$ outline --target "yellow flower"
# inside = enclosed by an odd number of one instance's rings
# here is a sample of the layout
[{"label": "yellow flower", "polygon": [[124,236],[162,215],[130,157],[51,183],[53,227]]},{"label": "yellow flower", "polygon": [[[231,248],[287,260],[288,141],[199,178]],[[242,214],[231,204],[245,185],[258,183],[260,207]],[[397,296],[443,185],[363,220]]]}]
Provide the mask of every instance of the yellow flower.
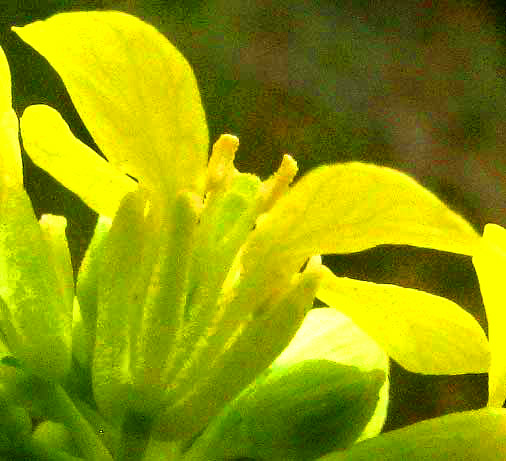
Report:
[{"label": "yellow flower", "polygon": [[316,295],[330,307],[341,310],[363,328],[389,355],[411,371],[450,374],[488,371],[489,353],[485,335],[475,320],[452,302],[418,291],[336,277],[320,263],[319,254],[356,252],[382,244],[406,244],[472,255],[480,238],[468,223],[408,176],[391,169],[356,162],[317,168],[289,187],[297,169],[294,161],[286,155],[277,173],[263,183],[255,176],[237,172],[232,164],[238,140],[226,134],[217,141],[208,164],[208,132],[196,82],[189,64],[157,30],[137,19],[119,12],[64,13],[14,30],[46,58],[59,73],[81,117],[107,162],[77,139],[56,111],[43,105],[28,107],[21,120],[22,141],[30,157],[102,216],[78,278],[74,307],[73,352],[84,368],[91,368],[95,400],[103,413],[113,420],[131,412],[155,418],[160,438],[187,439],[197,432],[284,350],[300,326]]}]

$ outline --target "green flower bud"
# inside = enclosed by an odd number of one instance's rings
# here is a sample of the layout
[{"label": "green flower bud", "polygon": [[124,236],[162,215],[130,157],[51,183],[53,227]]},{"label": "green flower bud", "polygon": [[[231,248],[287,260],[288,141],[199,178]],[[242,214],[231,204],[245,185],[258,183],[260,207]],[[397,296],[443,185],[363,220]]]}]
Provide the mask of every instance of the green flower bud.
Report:
[{"label": "green flower bud", "polygon": [[54,449],[66,452],[74,456],[78,456],[79,452],[73,441],[71,434],[67,428],[62,424],[49,421],[45,421],[38,425],[33,434],[33,439],[37,441],[45,444]]},{"label": "green flower bud", "polygon": [[326,360],[308,360],[285,368],[276,369],[251,385],[229,406],[194,444],[191,459],[208,460],[244,457],[258,459],[311,460],[335,450],[348,448],[358,438],[374,413],[380,390],[386,375],[381,371],[364,372],[356,367],[342,365]]}]

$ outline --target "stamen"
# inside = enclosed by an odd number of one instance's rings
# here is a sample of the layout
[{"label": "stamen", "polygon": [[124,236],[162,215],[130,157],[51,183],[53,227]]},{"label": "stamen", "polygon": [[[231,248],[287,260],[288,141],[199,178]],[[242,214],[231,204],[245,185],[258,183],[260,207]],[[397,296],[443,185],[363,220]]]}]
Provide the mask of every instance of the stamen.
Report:
[{"label": "stamen", "polygon": [[305,269],[304,272],[313,271],[315,271],[319,270],[319,269],[322,264],[322,260],[321,255],[313,255],[308,261]]},{"label": "stamen", "polygon": [[213,192],[222,189],[226,189],[230,181],[234,174],[235,170],[233,163],[239,144],[238,138],[229,134],[225,134],[220,136],[220,137],[213,146],[212,153],[208,165],[208,169],[206,189],[206,193]]},{"label": "stamen", "polygon": [[281,164],[276,173],[263,183],[261,187],[258,213],[264,213],[270,210],[274,204],[281,196],[285,194],[298,171],[297,162],[290,155],[286,154],[283,157]]}]

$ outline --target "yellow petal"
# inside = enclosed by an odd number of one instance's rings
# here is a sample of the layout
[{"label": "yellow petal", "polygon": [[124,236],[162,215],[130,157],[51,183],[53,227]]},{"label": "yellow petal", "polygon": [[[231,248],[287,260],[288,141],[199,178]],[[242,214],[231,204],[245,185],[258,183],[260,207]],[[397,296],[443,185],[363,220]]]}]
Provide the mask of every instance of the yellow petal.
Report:
[{"label": "yellow petal", "polygon": [[169,41],[153,27],[132,16],[119,12],[74,12],[58,14],[44,21],[38,21],[23,27],[12,28],[20,37],[44,56],[60,75],[78,112],[96,143],[109,161],[122,171],[136,178],[146,186],[169,198],[182,188],[200,191],[204,189],[208,144],[208,136],[204,113],[194,75],[186,60]]},{"label": "yellow petal", "polygon": [[356,366],[365,371],[370,371],[376,369],[381,369],[388,373],[388,357],[372,338],[354,324],[350,318],[333,308],[316,308],[309,311],[306,315],[303,323],[289,345],[275,361],[272,366],[277,367],[312,359],[322,359],[331,360],[344,365]]},{"label": "yellow petal", "polygon": [[11,78],[9,66],[5,55],[2,48],[0,46],[0,113],[10,110],[12,108],[11,85]]},{"label": "yellow petal", "polygon": [[5,200],[4,196],[9,193],[9,189],[23,189],[22,164],[18,133],[18,119],[16,114],[12,108],[0,114],[0,200]]},{"label": "yellow petal", "polygon": [[42,105],[35,105],[27,107],[21,119],[21,129],[23,144],[30,157],[36,165],[45,170],[64,186],[76,194],[91,208],[101,215],[113,217],[122,198],[128,193],[137,189],[137,183],[133,180],[116,169],[73,135],[68,126],[57,111],[48,106]]},{"label": "yellow petal", "polygon": [[449,374],[484,373],[488,371],[490,357],[487,339],[483,330],[471,315],[449,300],[417,290],[388,285],[337,277],[326,268],[323,279],[316,296],[328,305],[339,310],[349,317],[378,343],[392,358],[409,371],[430,374]]},{"label": "yellow petal", "polygon": [[486,311],[491,352],[491,365],[489,373],[489,406],[502,407],[506,396],[506,292],[504,288],[506,264],[506,229],[494,224],[486,224],[481,244],[473,258],[473,262],[478,276],[481,291]]},{"label": "yellow petal", "polygon": [[261,271],[269,271],[271,262],[279,266],[289,264],[297,270],[308,257],[314,254],[347,253],[360,251],[382,244],[405,244],[471,255],[479,240],[479,236],[464,219],[452,211],[434,195],[408,176],[396,170],[364,163],[347,163],[317,168],[305,176],[282,197],[258,224],[248,243],[243,261],[246,271],[260,261],[264,261]]},{"label": "yellow petal", "polygon": [[11,77],[8,63],[5,54],[0,46],[0,181],[1,185],[0,200],[5,191],[5,186],[19,188],[23,185],[21,156],[18,137],[18,121],[17,116],[12,108],[11,85]]}]

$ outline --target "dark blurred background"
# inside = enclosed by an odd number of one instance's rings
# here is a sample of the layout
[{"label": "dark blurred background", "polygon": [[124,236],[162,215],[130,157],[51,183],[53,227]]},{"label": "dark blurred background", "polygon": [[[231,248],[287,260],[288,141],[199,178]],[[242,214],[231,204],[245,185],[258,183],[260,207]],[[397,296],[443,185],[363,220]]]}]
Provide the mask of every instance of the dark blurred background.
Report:
[{"label": "dark blurred background", "polygon": [[[12,67],[15,108],[20,116],[28,104],[45,103],[57,108],[83,141],[94,145],[73,108],[59,78],[45,62],[8,30],[13,25],[22,25],[61,11],[107,9],[127,11],[157,26],[180,50],[195,69],[207,115],[212,142],[224,131],[239,135],[241,143],[236,164],[239,169],[267,177],[278,165],[283,153],[292,153],[303,172],[319,164],[359,160],[390,166],[406,171],[471,221],[480,232],[488,221],[506,226],[506,164],[505,11],[500,1],[417,1],[405,0],[359,1],[234,1],[85,1],[57,0],[16,2],[0,0],[0,40]],[[474,314],[484,327],[486,323],[479,289],[470,258],[413,248],[387,247],[353,255],[326,257],[326,262],[339,275],[418,288],[450,298]],[[487,393],[485,376],[425,376],[409,374],[394,363],[392,367],[392,399],[386,430],[445,413],[484,406]],[[96,217],[87,207],[24,157],[26,185],[37,213],[65,214],[69,222],[68,233],[76,267],[88,243]]]}]

